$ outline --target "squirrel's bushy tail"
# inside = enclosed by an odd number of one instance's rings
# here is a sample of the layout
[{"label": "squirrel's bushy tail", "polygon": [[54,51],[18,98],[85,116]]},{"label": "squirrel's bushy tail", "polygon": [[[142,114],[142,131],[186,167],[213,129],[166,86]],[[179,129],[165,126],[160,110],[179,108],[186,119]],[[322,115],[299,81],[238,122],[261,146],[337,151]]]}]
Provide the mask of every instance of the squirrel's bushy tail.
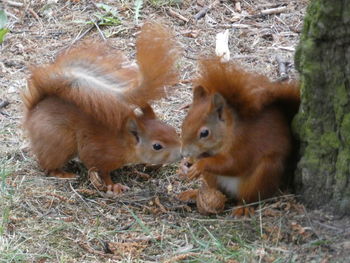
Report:
[{"label": "squirrel's bushy tail", "polygon": [[159,99],[165,96],[164,86],[174,84],[178,79],[178,71],[176,68],[176,62],[179,57],[179,49],[172,33],[170,33],[169,29],[155,22],[150,22],[144,24],[136,43],[137,55],[136,53],[137,62],[142,78],[142,84],[135,89],[130,90],[129,97],[133,99],[135,104],[141,105],[146,101]]},{"label": "squirrel's bushy tail", "polygon": [[175,43],[167,29],[155,23],[147,23],[142,29],[140,36],[137,41],[137,58],[138,66],[130,64],[122,54],[105,44],[85,43],[67,51],[58,56],[52,64],[32,68],[27,88],[21,93],[27,111],[32,110],[44,97],[54,96],[70,102],[76,105],[82,110],[101,122],[115,128],[121,125],[126,116],[130,116],[133,107],[129,105],[143,106],[151,100],[160,99],[164,94],[164,85],[172,84],[176,78],[174,67],[177,57]]},{"label": "squirrel's bushy tail", "polygon": [[28,111],[34,108],[44,97],[54,96],[70,102],[76,105],[83,111],[91,115],[103,123],[118,126],[122,120],[128,109],[123,98],[124,92],[133,86],[137,80],[137,70],[130,67],[125,67],[126,60],[122,55],[106,45],[89,43],[84,44],[60,54],[52,64],[32,68],[27,88],[22,92],[22,96],[25,106]]},{"label": "squirrel's bushy tail", "polygon": [[252,116],[260,112],[266,107],[277,104],[279,108],[286,113],[289,118],[293,117],[297,113],[300,102],[300,91],[297,82],[272,82],[266,77],[262,75],[248,72],[238,67],[233,63],[222,63],[218,57],[211,59],[204,59],[200,61],[200,75],[195,84],[202,86],[211,93],[219,92],[227,101],[231,105],[243,116]]}]

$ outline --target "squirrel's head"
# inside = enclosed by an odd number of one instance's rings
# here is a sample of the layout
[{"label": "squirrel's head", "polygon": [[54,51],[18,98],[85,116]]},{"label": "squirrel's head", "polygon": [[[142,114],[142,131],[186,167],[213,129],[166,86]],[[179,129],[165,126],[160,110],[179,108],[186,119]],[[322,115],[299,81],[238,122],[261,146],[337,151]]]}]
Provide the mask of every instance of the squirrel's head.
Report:
[{"label": "squirrel's head", "polygon": [[149,105],[148,106],[141,108],[142,114],[136,118],[128,118],[127,125],[128,131],[134,136],[136,144],[135,145],[135,156],[139,163],[156,164],[165,164],[179,161],[181,158],[181,144],[178,135],[173,127],[164,123],[157,118],[152,109]]},{"label": "squirrel's head", "polygon": [[181,139],[182,143],[181,153],[183,157],[188,157],[201,158],[214,155],[222,151],[223,147],[225,147],[225,138],[228,131],[228,125],[231,120],[228,115],[229,114],[226,102],[223,96],[218,93],[210,94],[201,86],[194,87],[193,96],[193,102],[189,109],[189,111],[182,125]]}]

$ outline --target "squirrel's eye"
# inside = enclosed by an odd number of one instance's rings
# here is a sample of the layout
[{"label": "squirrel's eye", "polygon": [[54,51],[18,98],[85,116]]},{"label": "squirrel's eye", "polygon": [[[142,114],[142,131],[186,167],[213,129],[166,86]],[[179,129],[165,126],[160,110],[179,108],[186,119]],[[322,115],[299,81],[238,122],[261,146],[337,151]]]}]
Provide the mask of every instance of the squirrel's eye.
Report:
[{"label": "squirrel's eye", "polygon": [[164,147],[160,144],[158,143],[154,143],[156,144],[153,144],[153,149],[157,151],[162,149]]},{"label": "squirrel's eye", "polygon": [[204,138],[208,137],[209,133],[209,130],[207,129],[203,129],[200,133],[200,138]]}]

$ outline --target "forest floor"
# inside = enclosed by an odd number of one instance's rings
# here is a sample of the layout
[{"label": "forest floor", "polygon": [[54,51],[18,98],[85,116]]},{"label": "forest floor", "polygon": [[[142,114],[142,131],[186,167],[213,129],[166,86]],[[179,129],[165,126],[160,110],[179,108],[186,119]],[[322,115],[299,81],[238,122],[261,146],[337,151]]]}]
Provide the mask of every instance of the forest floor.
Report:
[{"label": "forest floor", "polygon": [[[180,108],[191,101],[191,87],[188,80],[195,76],[197,59],[202,56],[213,54],[215,49],[215,34],[230,28],[229,45],[232,59],[245,68],[269,76],[273,81],[279,78],[277,55],[290,65],[288,73],[291,78],[297,77],[293,64],[293,57],[299,38],[308,0],[241,0],[231,1],[183,0],[103,1],[67,0],[5,0],[0,6],[7,11],[9,32],[0,46],[0,102],[6,101],[10,104],[0,109],[0,262],[231,262],[350,262],[350,223],[348,218],[337,218],[322,211],[306,209],[293,194],[286,194],[258,204],[255,216],[239,219],[230,217],[232,207],[228,207],[224,213],[213,216],[204,216],[198,213],[194,205],[178,202],[176,195],[186,189],[197,187],[199,183],[183,181],[176,173],[177,165],[166,166],[154,171],[145,171],[141,166],[138,171],[147,172],[152,176],[146,181],[130,168],[115,171],[113,179],[130,187],[128,191],[116,198],[109,198],[95,189],[87,180],[86,171],[80,164],[71,163],[70,169],[80,174],[79,180],[68,180],[46,177],[35,161],[21,128],[22,108],[19,92],[25,87],[30,65],[46,63],[52,60],[57,53],[77,42],[91,38],[103,41],[107,38],[112,45],[121,50],[132,60],[135,55],[135,38],[144,20],[160,20],[175,32],[183,54],[179,67],[181,71],[181,83],[176,86],[176,91],[155,105],[159,116],[178,129],[186,112]],[[208,4],[213,4],[207,15],[195,21],[194,16]],[[274,9],[273,13],[265,15],[267,9]]]}]

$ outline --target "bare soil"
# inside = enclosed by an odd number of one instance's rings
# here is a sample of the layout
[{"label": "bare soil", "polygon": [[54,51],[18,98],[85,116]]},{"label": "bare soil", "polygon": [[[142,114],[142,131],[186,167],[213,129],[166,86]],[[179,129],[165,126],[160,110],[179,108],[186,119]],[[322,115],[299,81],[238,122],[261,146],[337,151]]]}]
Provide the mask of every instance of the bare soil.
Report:
[{"label": "bare soil", "polygon": [[[30,65],[50,62],[62,50],[89,37],[102,41],[107,40],[133,60],[135,53],[135,38],[143,22],[147,20],[160,20],[174,31],[184,54],[178,66],[181,71],[181,82],[169,96],[155,104],[158,116],[179,129],[186,112],[180,108],[191,101],[191,91],[190,80],[195,76],[197,59],[202,56],[214,54],[216,34],[226,29],[230,30],[229,46],[232,60],[248,70],[264,74],[275,80],[280,78],[276,56],[289,63],[288,74],[290,78],[298,78],[293,63],[293,56],[299,39],[308,0],[279,1],[275,0],[245,0],[229,1],[185,0],[103,1],[118,13],[112,14],[100,8],[102,1],[66,0],[5,0],[0,6],[6,10],[9,21],[7,26],[10,30],[0,48],[0,101],[8,101],[9,105],[0,109],[0,262],[237,262],[350,262],[350,218],[336,218],[322,211],[310,210],[304,207],[293,194],[288,193],[258,204],[256,214],[249,218],[236,219],[230,218],[231,206],[222,214],[214,216],[199,215],[194,205],[179,202],[176,198],[177,193],[197,186],[199,182],[187,182],[178,177],[176,165],[165,166],[157,170],[148,170],[143,167],[135,167],[140,171],[150,174],[151,178],[146,180],[134,172],[134,168],[124,168],[115,172],[114,180],[130,187],[129,191],[116,198],[107,197],[92,186],[87,179],[87,172],[81,164],[72,162],[67,167],[81,176],[75,180],[65,180],[47,177],[38,166],[29,148],[21,127],[22,107],[19,92],[25,87]],[[213,4],[207,15],[195,21],[194,16],[206,6]],[[113,19],[113,25],[103,25],[101,19]],[[262,11],[274,8],[275,13],[264,15]],[[143,3],[137,12],[135,2]]]}]

